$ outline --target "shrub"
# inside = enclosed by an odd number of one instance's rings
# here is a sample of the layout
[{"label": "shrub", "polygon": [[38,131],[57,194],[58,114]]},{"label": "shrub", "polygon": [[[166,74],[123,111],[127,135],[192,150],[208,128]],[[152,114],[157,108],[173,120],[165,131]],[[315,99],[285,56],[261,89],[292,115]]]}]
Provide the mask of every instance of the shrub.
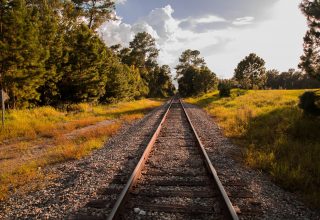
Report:
[{"label": "shrub", "polygon": [[315,115],[320,115],[320,109],[319,105],[320,99],[320,92],[310,91],[304,93],[299,97],[300,99],[299,107],[302,109],[303,109],[306,114]]},{"label": "shrub", "polygon": [[230,97],[232,86],[233,88],[233,84],[231,80],[220,80],[218,87],[219,92],[219,96],[222,97]]}]

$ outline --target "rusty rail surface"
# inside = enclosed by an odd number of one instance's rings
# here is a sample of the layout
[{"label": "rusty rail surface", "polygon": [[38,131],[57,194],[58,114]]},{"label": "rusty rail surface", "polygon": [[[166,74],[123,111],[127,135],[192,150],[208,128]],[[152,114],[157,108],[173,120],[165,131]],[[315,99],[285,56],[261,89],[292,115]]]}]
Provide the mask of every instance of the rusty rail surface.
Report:
[{"label": "rusty rail surface", "polygon": [[[117,219],[122,210],[128,195],[137,182],[141,175],[141,172],[144,167],[146,162],[153,147],[157,139],[161,129],[167,117],[173,102],[175,98],[172,98],[169,103],[166,111],[154,134],[152,136],[145,150],[138,163],[125,186],[118,198],[109,216],[108,215],[108,220]],[[228,220],[229,219],[238,220],[238,217],[228,196],[221,182],[218,177],[217,173],[213,166],[197,133],[185,109],[183,104],[179,98],[179,103],[181,104],[183,111],[187,118],[187,120],[196,139],[196,143],[199,148],[202,157],[206,165],[206,169],[213,180],[215,185],[218,189],[220,195],[222,199],[226,216]]]},{"label": "rusty rail surface", "polygon": [[165,121],[166,118],[173,102],[174,98],[173,97],[170,101],[169,105],[161,121],[152,137],[149,142],[142,156],[133,172],[125,186],[117,200],[109,216],[108,215],[108,220],[110,220],[115,219],[121,210],[121,206],[123,205],[128,194],[141,175],[141,172],[144,167],[146,161],[159,134],[162,126]]},{"label": "rusty rail surface", "polygon": [[216,171],[211,162],[207,153],[206,152],[204,147],[194,127],[189,116],[186,111],[183,103],[179,99],[180,104],[181,104],[185,114],[197,140],[197,144],[200,149],[202,153],[202,156],[206,165],[207,170],[214,180],[216,186],[218,187],[220,195],[222,196],[224,204],[227,208],[228,212],[226,213],[228,214],[230,218],[235,220],[239,218],[238,217],[228,196],[218,176]]}]

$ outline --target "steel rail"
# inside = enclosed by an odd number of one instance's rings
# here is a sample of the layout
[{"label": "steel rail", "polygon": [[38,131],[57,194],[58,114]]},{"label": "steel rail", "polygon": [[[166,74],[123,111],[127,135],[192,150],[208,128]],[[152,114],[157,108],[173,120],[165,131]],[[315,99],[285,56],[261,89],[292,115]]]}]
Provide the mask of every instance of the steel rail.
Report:
[{"label": "steel rail", "polygon": [[164,115],[155,132],[149,142],[135,169],[134,170],[125,186],[118,198],[110,214],[107,219],[110,220],[116,219],[118,216],[125,201],[125,200],[133,186],[134,186],[141,175],[141,172],[145,165],[146,160],[147,160],[150,153],[159,134],[163,124],[165,121],[174,99],[173,97],[170,101],[169,105]]},{"label": "steel rail", "polygon": [[221,182],[214,167],[213,166],[205,149],[194,127],[181,99],[179,99],[179,101],[188,120],[188,121],[197,140],[197,144],[199,147],[205,162],[207,168],[209,173],[213,178],[219,190],[220,195],[223,199],[224,204],[227,208],[230,219],[237,220],[239,219],[233,206]]}]

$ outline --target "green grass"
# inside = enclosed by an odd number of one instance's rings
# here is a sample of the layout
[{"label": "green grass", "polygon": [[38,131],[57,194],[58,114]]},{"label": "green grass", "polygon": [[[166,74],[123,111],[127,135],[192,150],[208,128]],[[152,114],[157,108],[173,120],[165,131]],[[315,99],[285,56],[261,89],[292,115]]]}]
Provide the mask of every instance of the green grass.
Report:
[{"label": "green grass", "polygon": [[[6,116],[6,123],[5,128],[0,131],[0,140],[2,143],[0,146],[0,201],[7,198],[12,190],[21,193],[32,191],[44,186],[49,177],[44,175],[42,171],[44,167],[70,160],[77,160],[89,154],[92,150],[100,148],[107,139],[118,131],[122,124],[143,117],[145,113],[162,104],[162,100],[155,100],[145,99],[143,100],[107,105],[92,106],[88,104],[82,104],[71,106],[68,111],[62,111],[49,107],[44,107],[27,110],[11,110]],[[113,120],[112,124],[101,125],[75,133],[71,138],[65,135],[80,128],[95,124],[104,120]],[[42,146],[39,152],[37,146]]]},{"label": "green grass", "polygon": [[318,208],[320,207],[320,193],[319,189],[320,183],[320,117],[305,116],[298,106],[299,96],[304,93],[304,90],[265,90],[253,91],[233,90],[230,98],[220,98],[217,92],[210,93],[196,98],[192,98],[185,100],[191,103],[196,104],[206,109],[215,119],[219,126],[223,128],[225,135],[232,138],[240,146],[244,148],[244,162],[251,167],[263,170],[269,173],[275,182],[288,190],[295,191],[302,194],[306,201]]}]

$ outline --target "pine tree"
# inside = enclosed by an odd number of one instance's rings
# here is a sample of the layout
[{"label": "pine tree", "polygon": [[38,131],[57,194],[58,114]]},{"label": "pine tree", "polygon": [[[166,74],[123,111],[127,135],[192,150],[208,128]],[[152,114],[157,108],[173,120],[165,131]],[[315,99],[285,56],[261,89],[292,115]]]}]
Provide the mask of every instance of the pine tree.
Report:
[{"label": "pine tree", "polygon": [[254,53],[251,53],[242,60],[237,66],[235,70],[234,77],[235,80],[240,84],[243,89],[260,89],[264,87],[266,82],[266,76],[265,61]]},{"label": "pine tree", "polygon": [[149,96],[152,97],[167,97],[172,96],[174,92],[174,88],[171,77],[171,71],[169,66],[168,65],[164,65],[160,67],[156,67],[154,71],[151,74],[151,78],[149,83],[150,91]]},{"label": "pine tree", "polygon": [[306,34],[304,38],[304,55],[301,56],[301,61],[299,67],[305,71],[306,73],[315,78],[320,80],[320,0],[303,0],[300,5],[301,11],[306,15],[308,23],[309,29]]},{"label": "pine tree", "polygon": [[56,104],[59,100],[59,92],[57,84],[62,78],[62,73],[61,69],[63,65],[66,61],[63,56],[64,46],[64,34],[63,26],[60,25],[61,17],[60,19],[58,15],[60,8],[60,3],[53,1],[49,1],[49,3],[45,0],[38,2],[38,5],[41,23],[40,30],[40,40],[45,50],[45,72],[44,77],[45,83],[38,90],[41,95],[40,104],[45,105],[51,105]]},{"label": "pine tree", "polygon": [[104,94],[105,90],[106,77],[104,65],[105,57],[108,55],[104,44],[86,25],[79,25],[79,27],[73,30],[71,30],[67,37],[66,41],[68,42],[68,61],[63,68],[64,75],[59,83],[59,88],[61,96],[61,101],[77,103],[80,102],[96,102]]},{"label": "pine tree", "polygon": [[97,28],[104,22],[113,18],[113,14],[111,13],[115,10],[115,5],[114,1],[110,0],[73,0],[71,1],[75,3],[76,7],[76,8],[79,12],[79,15],[84,16],[88,20],[87,24],[88,24],[89,29],[95,30]]},{"label": "pine tree", "polygon": [[159,51],[156,47],[155,39],[148,33],[146,32],[140,32],[142,33],[138,33],[130,43],[130,47],[131,51],[130,55],[132,60],[132,64],[139,68],[144,68],[148,71],[152,70],[156,66],[157,62],[156,60],[158,56],[159,52]]},{"label": "pine tree", "polygon": [[34,7],[27,7],[25,0],[13,0],[11,1],[2,1],[1,14],[1,29],[0,48],[1,54],[0,59],[1,83],[4,90],[8,93],[10,98],[9,102],[12,107],[20,107],[29,106],[36,102],[41,97],[37,90],[44,82],[43,78],[45,57],[44,56],[44,50],[40,42],[40,34],[39,29],[40,23],[38,14]]},{"label": "pine tree", "polygon": [[179,63],[176,67],[177,73],[177,77],[184,75],[184,71],[188,70],[189,68],[190,67],[199,68],[202,66],[206,65],[204,58],[200,57],[200,51],[196,50],[192,50],[188,49],[189,50],[185,50],[181,55],[179,59]]},{"label": "pine tree", "polygon": [[197,50],[192,50],[188,49],[182,53],[179,59],[179,63],[176,67],[177,72],[177,76],[179,87],[179,93],[183,96],[189,96],[198,95],[202,93],[208,92],[216,88],[218,81],[216,76],[206,65],[204,58],[200,57],[200,52]]},{"label": "pine tree", "polygon": [[[155,39],[149,34],[146,32],[143,32],[136,34],[135,38],[130,43],[130,56],[126,58],[130,63],[129,64],[129,65],[133,65],[139,69],[141,77],[142,77],[146,84],[149,84],[150,79],[150,75],[151,73],[157,65],[157,59],[159,52],[159,51],[156,47]],[[149,86],[149,90],[151,89]]]}]

